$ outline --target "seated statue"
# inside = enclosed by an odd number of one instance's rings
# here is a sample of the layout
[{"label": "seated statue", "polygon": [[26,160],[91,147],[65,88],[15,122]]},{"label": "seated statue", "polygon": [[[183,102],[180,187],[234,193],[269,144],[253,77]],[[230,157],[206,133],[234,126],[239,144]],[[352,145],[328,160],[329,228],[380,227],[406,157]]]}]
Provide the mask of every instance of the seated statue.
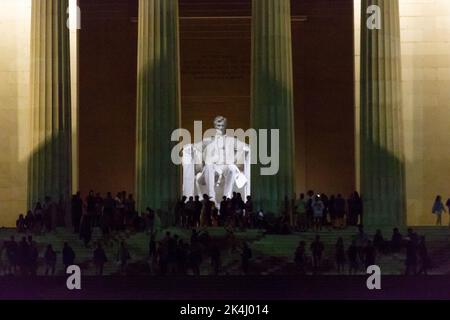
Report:
[{"label": "seated statue", "polygon": [[244,198],[250,195],[250,147],[233,136],[226,136],[227,119],[219,115],[214,121],[214,125],[216,132],[214,136],[206,138],[201,143],[186,145],[183,149],[183,194],[187,197],[206,194],[218,205],[223,197],[231,198],[234,191],[242,194]]}]

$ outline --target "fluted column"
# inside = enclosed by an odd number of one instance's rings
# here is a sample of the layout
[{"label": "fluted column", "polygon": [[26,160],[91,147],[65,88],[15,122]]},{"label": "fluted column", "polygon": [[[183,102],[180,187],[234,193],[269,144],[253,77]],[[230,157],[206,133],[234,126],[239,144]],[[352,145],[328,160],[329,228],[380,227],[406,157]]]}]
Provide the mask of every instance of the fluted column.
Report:
[{"label": "fluted column", "polygon": [[[370,227],[400,227],[404,225],[406,214],[405,209],[404,163],[401,108],[402,108],[401,85],[401,61],[400,44],[399,5],[398,0],[363,0],[361,16],[361,116],[360,120],[361,132],[361,190],[364,202],[363,224]],[[370,5],[376,5],[380,7],[381,29],[369,29],[366,24],[368,18],[367,9]]]},{"label": "fluted column", "polygon": [[136,186],[138,210],[143,211],[147,207],[169,211],[180,194],[180,179],[179,168],[172,163],[171,156],[171,150],[174,145],[171,141],[171,135],[174,130],[180,127],[180,108],[179,51],[178,0],[139,0],[138,62],[137,129],[136,178]]},{"label": "fluted column", "polygon": [[294,136],[293,93],[291,17],[290,0],[253,0],[252,39],[253,43],[252,56],[252,102],[251,115],[252,127],[256,129],[280,129],[279,154],[279,172],[275,175],[265,176],[261,175],[261,164],[256,165],[252,170],[252,193],[257,206],[263,208],[266,212],[281,213],[284,207],[285,196],[294,197],[294,157],[295,153]]},{"label": "fluted column", "polygon": [[56,202],[62,194],[67,201],[71,194],[72,169],[71,164],[71,107],[70,72],[69,30],[66,24],[67,16],[68,0],[32,0],[31,48],[31,72],[32,152],[28,163],[29,176],[28,183],[29,207],[33,206],[38,200],[44,201],[45,196],[51,196]]}]

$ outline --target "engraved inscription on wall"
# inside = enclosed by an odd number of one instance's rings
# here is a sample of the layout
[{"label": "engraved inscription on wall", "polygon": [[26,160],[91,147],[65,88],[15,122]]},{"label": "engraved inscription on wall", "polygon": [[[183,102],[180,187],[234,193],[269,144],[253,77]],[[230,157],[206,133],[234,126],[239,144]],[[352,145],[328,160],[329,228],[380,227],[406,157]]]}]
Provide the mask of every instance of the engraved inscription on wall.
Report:
[{"label": "engraved inscription on wall", "polygon": [[199,54],[201,55],[188,57],[182,61],[181,70],[182,75],[198,80],[204,79],[219,80],[236,80],[248,78],[250,73],[250,63],[241,57],[235,55],[221,54]]}]

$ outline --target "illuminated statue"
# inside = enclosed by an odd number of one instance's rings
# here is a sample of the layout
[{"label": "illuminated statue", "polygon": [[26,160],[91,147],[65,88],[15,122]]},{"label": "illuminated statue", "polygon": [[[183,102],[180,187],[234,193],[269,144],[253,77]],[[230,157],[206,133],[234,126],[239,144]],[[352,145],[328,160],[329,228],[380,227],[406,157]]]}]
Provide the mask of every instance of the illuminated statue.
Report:
[{"label": "illuminated statue", "polygon": [[250,195],[250,168],[251,158],[250,149],[248,145],[240,141],[235,137],[226,135],[227,119],[221,116],[217,116],[214,121],[215,135],[204,139],[201,143],[186,145],[183,149],[183,194],[187,197],[206,194],[210,196],[218,205],[222,196],[231,198],[233,192],[240,192],[245,197]]}]

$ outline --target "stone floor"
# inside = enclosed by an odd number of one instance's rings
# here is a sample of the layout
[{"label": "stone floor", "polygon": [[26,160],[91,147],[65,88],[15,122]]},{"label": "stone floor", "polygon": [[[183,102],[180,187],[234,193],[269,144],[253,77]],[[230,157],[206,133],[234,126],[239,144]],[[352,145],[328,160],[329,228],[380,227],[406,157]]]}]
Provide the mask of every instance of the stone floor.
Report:
[{"label": "stone floor", "polygon": [[[298,271],[293,261],[295,250],[299,242],[303,240],[309,245],[317,233],[310,232],[287,235],[265,235],[261,230],[248,230],[244,232],[236,232],[234,241],[239,249],[233,251],[230,241],[227,242],[225,229],[219,228],[212,228],[207,230],[213,240],[222,243],[222,275],[241,275],[239,246],[243,241],[247,241],[252,249],[253,253],[250,270],[252,275],[295,275]],[[117,275],[119,267],[116,261],[117,250],[121,241],[126,241],[132,258],[130,265],[134,273],[143,274],[151,274],[151,267],[147,260],[147,256],[149,236],[144,233],[132,234],[128,232],[122,232],[115,235],[104,247],[109,261],[105,266],[105,275]],[[70,243],[76,254],[76,262],[81,268],[84,276],[96,275],[92,262],[93,249],[84,247],[78,236],[64,229],[57,229],[54,233],[33,237],[39,243],[40,257],[38,274],[42,275],[44,271],[43,255],[47,244],[51,243],[58,253],[57,272],[59,276],[64,274],[61,255],[62,248],[65,241]],[[450,230],[446,228],[432,228],[423,227],[414,229],[418,234],[426,236],[428,248],[434,267],[429,274],[441,275],[450,274]],[[338,237],[343,237],[346,248],[356,233],[356,229],[350,228],[342,231],[324,230],[318,233],[325,245],[324,259],[321,274],[326,275],[338,275],[337,271],[334,266],[334,245]],[[399,254],[381,255],[377,256],[377,263],[381,268],[383,274],[390,275],[400,275],[404,273],[404,253]],[[172,228],[159,233],[159,237],[163,236],[167,230],[183,239],[190,239],[190,230]],[[18,242],[23,235],[17,235],[13,229],[0,229],[0,241],[7,240],[13,234]],[[205,258],[201,268],[201,275],[209,275],[211,271],[209,258]],[[92,243],[101,240],[100,230],[95,229]],[[363,269],[360,274],[364,274]]]}]

